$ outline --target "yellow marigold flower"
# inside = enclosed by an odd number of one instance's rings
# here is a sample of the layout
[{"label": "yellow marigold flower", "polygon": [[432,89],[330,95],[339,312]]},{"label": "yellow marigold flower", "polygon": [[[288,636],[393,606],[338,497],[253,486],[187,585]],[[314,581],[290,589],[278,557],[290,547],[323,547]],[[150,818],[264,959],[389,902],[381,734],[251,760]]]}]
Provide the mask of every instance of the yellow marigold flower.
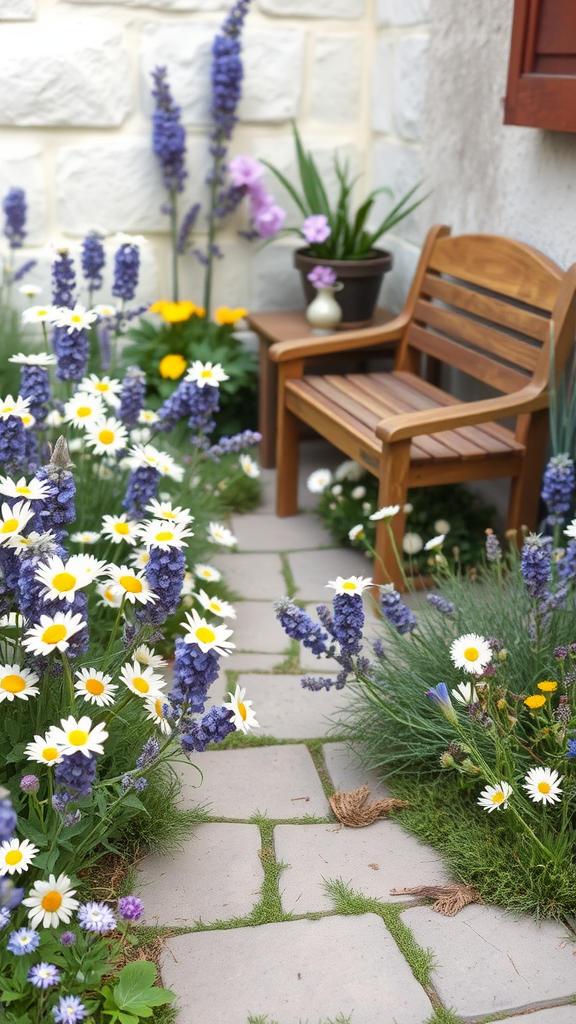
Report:
[{"label": "yellow marigold flower", "polygon": [[524,704],[526,705],[531,709],[536,709],[542,707],[546,702],[546,697],[541,694],[533,695],[528,697],[524,700]]},{"label": "yellow marigold flower", "polygon": [[163,357],[158,364],[158,368],[160,375],[164,378],[175,380],[182,376],[187,366],[187,360],[180,354],[174,352]]},{"label": "yellow marigold flower", "polygon": [[538,682],[537,686],[541,691],[546,692],[553,692],[557,690],[558,685],[556,681],[548,680]]},{"label": "yellow marigold flower", "polygon": [[214,314],[214,319],[218,325],[232,325],[237,321],[247,315],[248,311],[247,309],[243,308],[230,309],[229,307],[224,306],[217,308]]},{"label": "yellow marigold flower", "polygon": [[195,308],[194,315],[199,318],[203,318],[206,316],[206,312],[205,308],[200,306],[196,306]]},{"label": "yellow marigold flower", "polygon": [[184,301],[174,302],[167,300],[158,300],[149,307],[150,312],[160,313],[163,318],[169,323],[174,323],[183,322],[189,319],[198,309],[195,304],[189,301]]}]

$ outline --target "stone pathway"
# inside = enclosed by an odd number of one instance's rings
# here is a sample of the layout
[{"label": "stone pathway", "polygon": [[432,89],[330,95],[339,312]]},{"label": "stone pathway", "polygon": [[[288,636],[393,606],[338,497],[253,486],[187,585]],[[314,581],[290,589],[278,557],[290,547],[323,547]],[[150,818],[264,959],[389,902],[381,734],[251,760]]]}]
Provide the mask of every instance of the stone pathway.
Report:
[{"label": "stone pathway", "polygon": [[[452,919],[433,913],[429,905],[390,895],[390,889],[449,881],[442,858],[391,821],[379,821],[364,829],[344,829],[334,820],[327,798],[335,789],[350,790],[368,782],[373,797],[386,795],[386,787],[353,765],[344,745],[329,735],[329,717],[343,700],[341,694],[304,692],[298,683],[302,668],[317,668],[318,662],[302,651],[299,665],[272,613],[271,601],[289,591],[305,602],[327,601],[325,583],[338,574],[367,574],[367,562],[358,551],[336,549],[317,518],[306,511],[294,519],[278,520],[273,513],[273,472],[265,473],[265,501],[255,514],[232,518],[239,551],[215,558],[238,597],[234,639],[237,649],[225,662],[226,676],[213,686],[215,700],[238,680],[252,700],[267,744],[196,755],[204,783],[192,767],[183,769],[183,802],[189,806],[205,805],[208,818],[174,857],[148,857],[140,866],[137,889],[147,904],[147,923],[170,929],[162,965],[163,983],[178,993],[179,1024],[436,1024],[502,1019],[529,1024],[576,1024],[576,947],[573,936],[556,923],[511,918],[493,907],[469,906]],[[303,476],[321,463],[312,449],[311,464],[303,467]]]}]

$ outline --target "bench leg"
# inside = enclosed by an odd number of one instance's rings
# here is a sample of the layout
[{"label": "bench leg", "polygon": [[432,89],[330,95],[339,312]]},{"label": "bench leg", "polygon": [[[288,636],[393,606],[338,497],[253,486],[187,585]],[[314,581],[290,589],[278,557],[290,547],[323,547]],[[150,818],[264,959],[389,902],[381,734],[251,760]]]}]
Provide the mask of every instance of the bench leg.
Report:
[{"label": "bench leg", "polygon": [[402,574],[394,548],[395,545],[400,557],[402,556],[402,541],[405,530],[405,514],[403,510],[406,502],[408,486],[408,475],[410,460],[410,440],[391,444],[383,443],[379,482],[378,508],[395,505],[400,505],[400,511],[389,521],[394,539],[394,545],[386,521],[378,521],[376,535],[375,549],[377,554],[374,564],[373,578],[376,583],[393,583],[396,589],[402,592],[405,588]]},{"label": "bench leg", "polygon": [[286,406],[285,382],[290,379],[301,378],[303,373],[303,362],[280,364],[278,377],[279,381],[278,393],[277,472],[276,513],[280,517],[287,517],[297,514],[299,451],[299,420]]},{"label": "bench leg", "polygon": [[[526,418],[525,435],[522,439],[527,447],[520,474],[512,480],[507,522],[507,530],[519,530],[523,525],[532,531],[536,529],[538,520],[538,510],[541,487],[541,481],[547,445],[549,416],[548,410],[541,410]],[[517,435],[521,433],[521,425],[519,421]]]},{"label": "bench leg", "polygon": [[259,407],[258,428],[262,436],[260,444],[260,460],[262,468],[271,468],[275,467],[276,451],[277,388],[277,366],[268,357],[269,342],[263,337],[259,335]]}]

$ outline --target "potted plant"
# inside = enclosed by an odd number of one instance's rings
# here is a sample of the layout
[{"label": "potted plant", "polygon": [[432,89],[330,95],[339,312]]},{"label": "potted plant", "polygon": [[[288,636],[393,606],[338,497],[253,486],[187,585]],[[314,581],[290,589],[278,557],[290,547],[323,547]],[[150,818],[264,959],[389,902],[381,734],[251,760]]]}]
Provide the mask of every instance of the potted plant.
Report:
[{"label": "potted plant", "polygon": [[376,243],[384,234],[421,204],[426,197],[413,198],[420,184],[410,189],[396,204],[376,228],[370,229],[367,225],[377,196],[382,192],[392,196],[391,189],[384,187],[373,190],[356,211],[352,209],[351,195],[356,179],[351,177],[348,163],[342,164],[336,153],[333,164],[339,187],[336,201],[331,205],[313,156],[304,150],[296,125],[293,126],[301,190],[294,187],[282,173],[270,163],[263,161],[289,193],[303,215],[303,227],[283,229],[284,233],[295,233],[304,239],[307,245],[294,251],[294,262],[301,275],[307,304],[314,300],[315,290],[308,276],[317,265],[331,267],[342,286],[336,299],[342,310],[342,319],[339,326],[345,328],[362,326],[371,323],[384,274],[392,268],[393,257],[390,252],[376,247]]}]

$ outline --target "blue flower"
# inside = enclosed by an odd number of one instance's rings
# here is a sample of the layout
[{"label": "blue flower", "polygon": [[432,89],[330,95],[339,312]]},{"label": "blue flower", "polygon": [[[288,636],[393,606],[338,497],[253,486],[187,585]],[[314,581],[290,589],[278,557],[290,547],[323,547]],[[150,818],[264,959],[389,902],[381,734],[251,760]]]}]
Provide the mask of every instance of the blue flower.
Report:
[{"label": "blue flower", "polygon": [[445,615],[454,615],[456,610],[454,603],[437,594],[427,594],[427,601],[441,613]]},{"label": "blue flower", "polygon": [[144,405],[146,390],[146,376],[139,366],[127,366],[120,397],[120,403],[118,411],[119,418],[130,427],[137,427],[139,414]]},{"label": "blue flower", "polygon": [[122,243],[116,251],[114,261],[114,277],[112,291],[113,295],[125,301],[131,301],[134,297],[138,285],[140,262],[140,252],[138,244]]},{"label": "blue flower", "polygon": [[11,916],[9,908],[0,906],[0,930],[4,928],[9,922]]},{"label": "blue flower", "polygon": [[105,264],[105,251],[103,243],[103,236],[96,231],[92,231],[83,240],[81,248],[81,262],[83,275],[87,282],[90,293],[101,288],[103,283],[102,270]]},{"label": "blue flower", "polygon": [[277,619],[288,636],[301,642],[317,656],[327,655],[327,647],[328,635],[324,632],[319,624],[314,622],[307,613],[287,597],[274,603],[274,608]]},{"label": "blue flower", "polygon": [[576,759],[576,739],[569,739],[567,746],[566,757],[572,759]]},{"label": "blue flower", "polygon": [[192,234],[201,205],[200,203],[194,203],[185,216],[182,221],[178,236],[177,251],[179,255],[185,254],[192,245]]},{"label": "blue flower", "polygon": [[23,927],[11,933],[7,945],[8,951],[18,956],[32,952],[40,945],[40,935],[36,930]]},{"label": "blue flower", "polygon": [[204,458],[209,458],[215,462],[219,462],[222,456],[243,451],[259,443],[262,439],[262,435],[255,431],[247,430],[231,437],[221,437],[218,443],[211,446],[204,453]]},{"label": "blue flower", "polygon": [[17,469],[24,468],[26,460],[26,433],[21,417],[9,415],[5,418],[0,419],[0,463],[4,463],[6,470],[9,474]]},{"label": "blue flower", "polygon": [[432,702],[436,704],[448,720],[454,724],[456,724],[458,720],[451,701],[446,683],[441,682],[434,688],[426,691],[426,695]]},{"label": "blue flower", "polygon": [[53,1007],[52,1011],[56,1024],[77,1024],[87,1016],[88,1012],[78,997],[74,996],[64,996],[59,999],[58,1006]]},{"label": "blue flower", "polygon": [[552,575],[551,568],[551,538],[545,538],[535,534],[530,534],[524,542],[521,554],[521,570],[526,590],[531,599],[540,600],[547,595],[548,585]]},{"label": "blue flower", "polygon": [[219,410],[219,388],[210,386],[198,388],[195,382],[184,380],[178,386],[171,396],[165,401],[158,411],[159,417],[159,429],[166,431],[171,431],[180,419],[189,416],[188,423],[191,430],[200,430],[207,434],[215,428],[215,422],[211,417]]},{"label": "blue flower", "polygon": [[115,916],[107,904],[98,902],[89,902],[80,906],[78,913],[78,921],[80,925],[84,930],[92,932],[104,933],[114,930],[117,924]]},{"label": "blue flower", "polygon": [[237,0],[223,24],[220,33],[214,39],[212,50],[212,92],[211,113],[214,123],[212,138],[217,145],[221,147],[223,142],[230,139],[237,119],[236,110],[241,97],[241,84],[243,76],[243,69],[240,56],[241,46],[239,38],[251,0]]},{"label": "blue flower", "polygon": [[158,758],[160,751],[160,747],[158,741],[155,737],[150,737],[143,745],[141,754],[136,761],[136,767],[140,770],[150,767]]},{"label": "blue flower", "polygon": [[559,578],[564,582],[571,580],[576,576],[576,540],[568,540],[564,555],[557,564],[557,570]]},{"label": "blue flower", "polygon": [[17,816],[12,806],[11,800],[7,797],[0,801],[0,843],[11,839],[17,822]]},{"label": "blue flower", "polygon": [[129,476],[126,492],[122,504],[130,516],[135,517],[144,512],[145,508],[156,495],[160,478],[160,472],[152,466],[140,466]]},{"label": "blue flower", "polygon": [[157,596],[158,600],[139,611],[136,616],[139,622],[160,625],[171,615],[175,612],[178,606],[183,585],[186,566],[186,558],[182,549],[174,547],[164,550],[153,545],[149,551],[149,558],[145,572],[146,577],[151,589]]},{"label": "blue flower", "polygon": [[172,193],[179,193],[183,191],[187,172],[185,166],[186,144],[186,132],[180,121],[181,109],[174,101],[168,84],[166,67],[156,67],[152,73],[154,85],[152,95],[155,101],[155,108],[152,119],[153,123],[153,135],[152,146],[154,154],[158,157],[162,170],[165,188]]},{"label": "blue flower", "polygon": [[61,249],[58,254],[52,266],[52,294],[53,302],[54,306],[74,308],[74,293],[76,285],[76,280],[73,261],[67,249]]},{"label": "blue flower", "polygon": [[95,754],[84,755],[80,750],[73,754],[63,756],[62,762],[55,767],[55,782],[82,796],[90,796],[96,776],[97,764],[97,758]]},{"label": "blue flower", "polygon": [[29,410],[36,420],[36,428],[42,427],[47,413],[46,403],[50,401],[51,397],[49,375],[45,366],[21,364],[21,378],[20,397],[30,400]]},{"label": "blue flower", "polygon": [[2,201],[2,208],[5,215],[5,220],[4,233],[11,249],[22,247],[26,233],[24,227],[26,220],[27,205],[24,190],[17,187],[11,187]]},{"label": "blue flower", "polygon": [[417,621],[412,611],[402,602],[401,595],[394,589],[385,589],[384,587],[380,598],[380,602],[382,610],[386,618],[390,623],[401,634],[412,631],[417,626]]},{"label": "blue flower", "polygon": [[219,706],[213,706],[204,716],[200,722],[194,722],[181,738],[182,747],[187,753],[193,750],[201,752],[205,750],[208,743],[220,743],[231,732],[235,731],[235,727],[232,722],[233,712],[226,708]]},{"label": "blue flower", "polygon": [[562,524],[565,520],[565,515],[570,511],[575,485],[574,463],[567,453],[563,453],[550,458],[546,467],[544,475],[541,496],[548,508],[547,523],[552,526]]},{"label": "blue flower", "polygon": [[46,962],[42,962],[30,968],[27,977],[30,982],[36,987],[42,989],[46,989],[56,984],[60,981],[60,973],[58,969],[55,965]]},{"label": "blue flower", "polygon": [[186,644],[182,638],[177,638],[175,645],[174,684],[169,696],[170,703],[177,707],[186,702],[193,712],[203,712],[209,687],[217,679],[219,672],[219,655],[212,650],[203,653],[197,644]]},{"label": "blue flower", "polygon": [[350,656],[359,653],[362,647],[361,643],[364,624],[364,617],[362,599],[360,595],[337,594],[333,599],[333,622],[334,636],[340,645],[341,652],[345,652]]},{"label": "blue flower", "polygon": [[75,330],[71,335],[66,327],[54,327],[52,342],[58,363],[57,372],[57,377],[61,380],[79,381],[86,375],[90,351],[88,333],[84,330]]}]

